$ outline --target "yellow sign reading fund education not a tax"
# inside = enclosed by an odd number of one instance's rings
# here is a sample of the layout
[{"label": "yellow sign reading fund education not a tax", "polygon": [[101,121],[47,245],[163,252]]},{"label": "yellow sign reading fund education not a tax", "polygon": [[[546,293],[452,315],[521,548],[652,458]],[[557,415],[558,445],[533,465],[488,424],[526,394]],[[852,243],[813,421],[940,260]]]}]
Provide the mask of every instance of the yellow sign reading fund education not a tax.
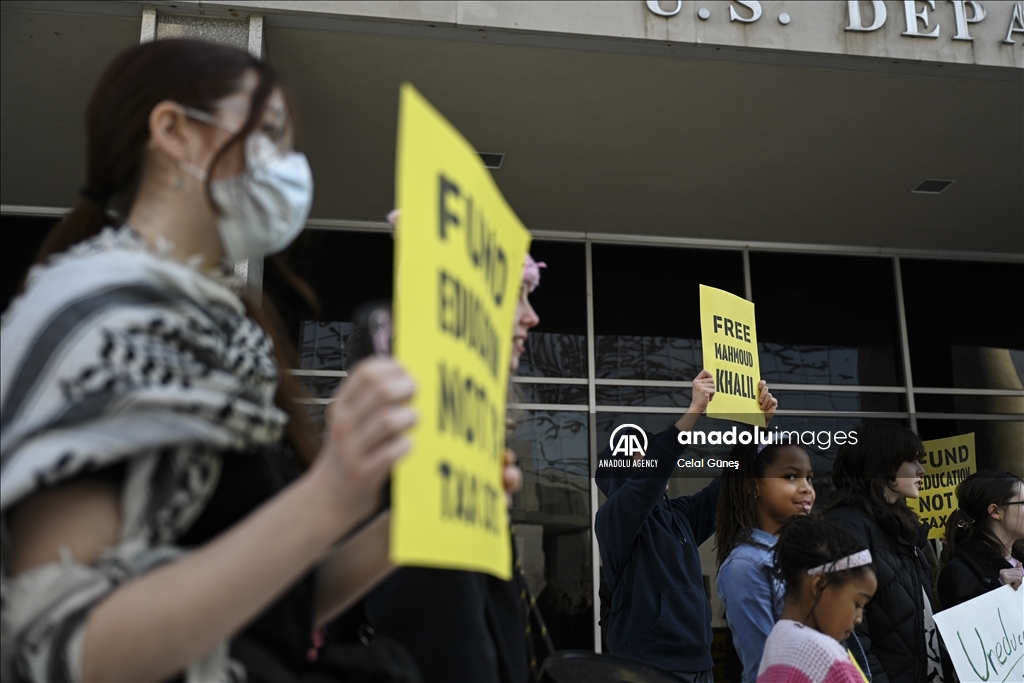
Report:
[{"label": "yellow sign reading fund education not a tax", "polygon": [[708,417],[727,419],[762,427],[766,427],[765,416],[757,401],[757,387],[760,377],[754,309],[753,303],[728,292],[700,284],[700,315],[704,368],[714,375],[716,392],[707,409]]},{"label": "yellow sign reading fund education not a tax", "polygon": [[400,98],[395,203],[402,212],[395,245],[394,354],[418,384],[413,405],[420,419],[410,435],[414,449],[393,469],[390,559],[396,564],[483,571],[507,580],[511,575],[511,546],[502,476],[505,442],[506,404],[514,315],[530,236],[503,197],[473,146],[409,84],[402,84]]},{"label": "yellow sign reading fund education not a tax", "polygon": [[908,498],[906,502],[911,509],[917,512],[922,522],[929,525],[929,539],[939,538],[944,535],[948,518],[959,507],[955,489],[959,483],[977,471],[975,443],[975,433],[922,442],[925,455],[924,463],[925,473],[923,477],[919,499]]}]

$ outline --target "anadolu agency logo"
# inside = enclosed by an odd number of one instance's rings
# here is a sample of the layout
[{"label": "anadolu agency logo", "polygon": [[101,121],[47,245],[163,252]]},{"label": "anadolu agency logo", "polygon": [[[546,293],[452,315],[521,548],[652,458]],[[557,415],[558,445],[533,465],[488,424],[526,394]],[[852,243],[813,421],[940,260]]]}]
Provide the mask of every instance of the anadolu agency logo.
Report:
[{"label": "anadolu agency logo", "polygon": [[640,427],[634,424],[622,424],[614,429],[609,439],[609,445],[611,458],[598,460],[598,467],[602,468],[623,469],[649,468],[653,472],[657,465],[657,460],[652,460],[645,458],[648,447],[648,436]]},{"label": "anadolu agency logo", "polygon": [[612,457],[621,456],[632,458],[636,456],[644,457],[648,447],[648,438],[645,432],[636,425],[632,424],[622,424],[612,432],[609,441]]}]

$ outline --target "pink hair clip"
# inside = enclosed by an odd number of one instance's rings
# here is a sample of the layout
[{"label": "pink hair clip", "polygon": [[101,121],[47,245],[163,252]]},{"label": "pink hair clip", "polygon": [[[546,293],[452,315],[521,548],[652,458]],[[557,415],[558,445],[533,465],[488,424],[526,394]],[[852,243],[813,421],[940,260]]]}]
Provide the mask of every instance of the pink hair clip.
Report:
[{"label": "pink hair clip", "polygon": [[528,293],[532,293],[540,284],[540,268],[547,268],[546,262],[536,262],[530,254],[526,254],[523,268],[522,281]]}]

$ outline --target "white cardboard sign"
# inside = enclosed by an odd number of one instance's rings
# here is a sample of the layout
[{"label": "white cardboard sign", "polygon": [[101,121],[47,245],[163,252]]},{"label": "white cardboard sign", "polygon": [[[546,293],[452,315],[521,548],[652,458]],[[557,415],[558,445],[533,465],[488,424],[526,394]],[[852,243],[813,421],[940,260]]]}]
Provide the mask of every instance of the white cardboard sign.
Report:
[{"label": "white cardboard sign", "polygon": [[1008,584],[966,602],[935,614],[934,619],[960,679],[962,683],[982,682],[987,683],[1024,682],[1024,587],[1014,591]]}]

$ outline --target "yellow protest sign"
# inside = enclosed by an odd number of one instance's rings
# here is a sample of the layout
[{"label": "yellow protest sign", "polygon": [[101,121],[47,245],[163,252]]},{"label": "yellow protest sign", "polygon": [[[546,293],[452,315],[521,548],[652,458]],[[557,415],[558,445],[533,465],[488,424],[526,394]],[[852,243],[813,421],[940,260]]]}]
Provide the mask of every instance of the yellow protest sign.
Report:
[{"label": "yellow protest sign", "polygon": [[714,375],[716,393],[707,409],[707,416],[733,420],[761,427],[766,427],[765,417],[757,401],[757,387],[760,377],[754,309],[753,303],[728,292],[700,284],[700,315],[704,368]]},{"label": "yellow protest sign", "polygon": [[418,383],[414,405],[420,420],[410,435],[414,450],[393,469],[390,557],[395,564],[485,571],[505,580],[511,577],[511,551],[502,475],[505,440],[505,418],[514,311],[517,305],[523,264],[531,237],[503,197],[471,144],[409,84],[401,85],[396,178],[397,207],[402,210],[395,248],[396,275],[394,308],[395,356]]},{"label": "yellow protest sign", "polygon": [[947,518],[959,506],[955,490],[957,485],[970,475],[977,471],[975,443],[975,433],[968,434],[923,442],[925,457],[925,474],[922,481],[920,496],[917,500],[908,498],[907,503],[930,528],[928,538],[932,539],[944,536]]}]

